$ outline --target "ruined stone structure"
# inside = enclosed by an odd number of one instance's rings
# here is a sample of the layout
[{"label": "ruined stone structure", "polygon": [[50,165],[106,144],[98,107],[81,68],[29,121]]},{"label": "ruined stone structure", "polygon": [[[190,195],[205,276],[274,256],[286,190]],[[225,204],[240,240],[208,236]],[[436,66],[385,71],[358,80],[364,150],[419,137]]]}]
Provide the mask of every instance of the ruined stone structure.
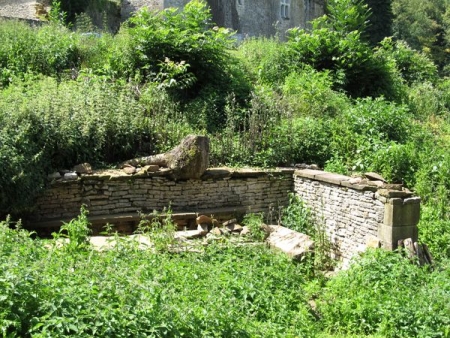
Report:
[{"label": "ruined stone structure", "polygon": [[50,1],[48,0],[0,0],[0,17],[6,17],[23,19],[30,20],[37,20],[41,15],[45,15],[49,9],[49,5]]},{"label": "ruined stone structure", "polygon": [[[278,34],[282,37],[287,29],[294,27],[308,27],[310,21],[324,13],[324,0],[206,0],[210,7],[214,22],[218,25],[232,29],[241,37],[254,36],[273,36]],[[151,10],[162,10],[170,7],[183,8],[190,0],[122,0],[120,13],[95,13],[91,11],[88,14],[95,23],[101,23],[104,14],[108,19],[109,28],[113,31],[117,30],[120,21],[125,21],[135,12],[143,7],[147,7]],[[0,17],[5,17],[35,20],[46,15],[49,10],[50,0],[0,0]],[[108,11],[108,7],[103,10]]]},{"label": "ruined stone structure", "polygon": [[409,192],[398,187],[394,189],[380,181],[373,182],[356,180],[349,177],[310,169],[299,170],[289,169],[265,170],[211,168],[200,179],[178,180],[171,179],[168,171],[145,172],[129,175],[122,171],[103,171],[74,177],[70,180],[56,180],[38,201],[30,227],[60,226],[62,220],[70,220],[78,215],[81,205],[85,204],[90,212],[90,220],[98,223],[130,221],[135,223],[139,221],[139,212],[149,213],[155,210],[161,211],[170,205],[174,213],[190,213],[195,217],[195,213],[213,214],[219,219],[222,213],[226,213],[228,217],[238,217],[250,212],[264,212],[269,220],[276,223],[279,218],[279,208],[288,204],[289,198],[288,193],[293,192],[299,195],[315,216],[317,224],[322,227],[335,249],[335,255],[345,261],[369,243],[376,243],[387,249],[395,249],[398,239],[411,238],[417,240],[417,225],[420,214],[420,199]]},{"label": "ruined stone structure", "polygon": [[420,198],[407,191],[386,189],[380,182],[367,182],[363,183],[349,177],[316,170],[302,170],[294,172],[294,191],[305,203],[312,210],[318,224],[323,227],[333,245],[337,248],[336,252],[342,259],[347,260],[370,242],[378,244],[386,249],[391,250],[396,248],[398,240],[408,238],[417,241],[418,233],[417,226],[420,215]]},{"label": "ruined stone structure", "polygon": [[292,191],[292,170],[279,170],[270,172],[250,170],[232,170],[216,168],[207,170],[201,179],[195,179],[176,181],[170,178],[169,171],[130,175],[124,174],[118,175],[118,171],[109,171],[83,176],[79,179],[74,181],[56,181],[48,191],[38,200],[37,210],[34,216],[34,220],[57,219],[70,219],[78,214],[82,203],[86,205],[91,215],[110,215],[140,211],[145,212],[151,212],[155,209],[159,211],[170,206],[174,212],[205,212],[209,210],[226,208],[241,211],[262,212],[267,211],[270,205],[286,205],[288,201],[287,191]]},{"label": "ruined stone structure", "polygon": [[[241,37],[252,36],[271,36],[278,34],[283,35],[286,30],[293,27],[307,27],[309,22],[313,19],[324,14],[324,0],[207,0],[208,5],[210,6],[214,22],[221,26],[229,28],[237,32]],[[126,19],[135,11],[145,6],[152,10],[160,10],[170,7],[182,8],[190,0],[124,0],[122,4],[122,19]]]}]

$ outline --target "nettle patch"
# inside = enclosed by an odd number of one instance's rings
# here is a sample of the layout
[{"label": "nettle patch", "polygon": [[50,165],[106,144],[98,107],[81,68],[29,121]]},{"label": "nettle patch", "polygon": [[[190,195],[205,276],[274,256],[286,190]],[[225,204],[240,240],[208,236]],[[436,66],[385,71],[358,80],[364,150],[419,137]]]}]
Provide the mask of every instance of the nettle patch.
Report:
[{"label": "nettle patch", "polygon": [[[4,337],[103,337],[107,336],[124,337],[144,336],[149,337],[295,337],[332,336],[336,334],[375,335],[380,334],[385,337],[422,336],[447,337],[450,329],[449,314],[450,275],[447,262],[433,270],[413,264],[397,254],[380,250],[367,252],[347,269],[329,280],[307,255],[301,262],[295,262],[286,255],[269,250],[265,244],[242,245],[223,237],[206,245],[197,245],[196,250],[167,250],[174,245],[173,229],[155,221],[142,224],[140,233],[154,243],[157,250],[144,250],[137,240],[114,236],[115,245],[106,250],[97,251],[88,243],[87,219],[83,211],[79,217],[64,225],[60,233],[50,240],[31,239],[32,234],[20,228],[13,230],[9,221],[0,222],[0,329]],[[246,224],[257,224],[258,216],[248,216]]]}]

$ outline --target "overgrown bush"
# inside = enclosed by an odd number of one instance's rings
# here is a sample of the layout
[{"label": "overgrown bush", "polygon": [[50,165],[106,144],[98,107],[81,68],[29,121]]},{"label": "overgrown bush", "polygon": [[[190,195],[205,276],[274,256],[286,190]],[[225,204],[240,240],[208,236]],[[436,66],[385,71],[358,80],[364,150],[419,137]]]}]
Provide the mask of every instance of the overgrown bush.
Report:
[{"label": "overgrown bush", "polygon": [[396,104],[381,98],[375,99],[366,98],[358,100],[353,104],[348,106],[332,123],[331,153],[335,159],[339,159],[352,170],[365,171],[375,166],[374,159],[378,157],[378,169],[384,166],[388,175],[397,178],[402,175],[410,177],[414,169],[408,169],[408,165],[414,160],[409,157],[413,153],[397,152],[395,156],[403,163],[397,164],[408,171],[393,175],[389,166],[389,155],[383,157],[384,152],[393,147],[397,150],[406,150],[407,148],[398,148],[395,144],[404,144],[411,138],[414,127],[410,114],[406,106]]},{"label": "overgrown bush", "polygon": [[392,90],[393,84],[389,68],[381,58],[375,58],[372,49],[361,36],[365,28],[367,12],[366,6],[360,1],[346,1],[334,1],[327,5],[331,16],[326,16],[313,20],[313,28],[310,32],[299,28],[291,29],[288,33],[286,62],[294,63],[295,67],[299,67],[303,64],[307,64],[319,71],[328,70],[333,79],[334,89],[343,90],[352,97],[378,96],[383,95],[390,98],[396,93]]},{"label": "overgrown bush", "polygon": [[333,83],[327,71],[319,72],[310,67],[305,66],[303,70],[289,74],[286,78],[282,89],[285,99],[288,103],[291,110],[296,115],[323,117],[328,116],[333,117],[343,110],[350,103],[343,93],[332,91]]},{"label": "overgrown bush", "polygon": [[39,74],[60,77],[67,71],[70,73],[71,69],[78,68],[80,61],[77,35],[60,25],[56,24],[46,25],[36,28],[31,27],[25,23],[16,21],[6,21],[0,20],[0,39],[2,43],[0,47],[0,86],[6,86],[16,79],[23,79],[27,73]]},{"label": "overgrown bush", "polygon": [[380,42],[380,46],[376,53],[377,55],[389,58],[393,60],[397,69],[400,73],[403,80],[409,85],[410,85],[416,82],[436,82],[438,74],[436,65],[424,54],[414,50],[408,46],[406,42],[402,41],[394,41],[390,38],[387,38]]},{"label": "overgrown bush", "polygon": [[321,294],[317,303],[323,326],[327,332],[348,335],[357,334],[362,335],[379,334],[385,337],[403,337],[407,336],[424,337],[447,337],[450,331],[448,294],[450,290],[448,269],[431,271],[427,268],[413,264],[399,254],[385,251],[377,250],[366,254],[352,265],[349,270],[341,272],[338,276],[330,280]]},{"label": "overgrown bush", "polygon": [[419,165],[419,158],[416,149],[412,143],[402,144],[392,142],[386,146],[378,150],[373,154],[371,166],[370,164],[368,169],[380,173],[388,182],[401,183],[408,187],[414,187],[415,183],[415,175]]},{"label": "overgrown bush", "polygon": [[314,238],[317,229],[312,214],[311,210],[307,207],[300,197],[294,194],[289,194],[289,205],[283,209],[281,221],[282,225],[288,228],[308,235]]},{"label": "overgrown bush", "polygon": [[163,152],[178,143],[180,139],[192,132],[192,128],[187,125],[183,117],[178,114],[175,105],[169,105],[170,101],[163,92],[150,87],[140,89],[142,101],[137,100],[134,92],[137,88],[119,83],[112,83],[102,78],[87,74],[80,77],[77,82],[71,81],[59,83],[51,78],[36,79],[13,86],[1,92],[0,109],[0,151],[1,175],[0,210],[10,212],[19,210],[24,206],[31,206],[33,198],[45,186],[46,175],[53,170],[70,168],[77,163],[88,162],[95,166],[113,164],[139,155]]},{"label": "overgrown bush", "polygon": [[254,80],[262,84],[271,86],[275,88],[282,85],[286,76],[293,70],[298,67],[286,58],[286,44],[283,43],[276,38],[250,38],[245,40],[244,40],[238,49],[237,55],[241,61],[242,64],[246,66],[246,70],[251,73]]}]

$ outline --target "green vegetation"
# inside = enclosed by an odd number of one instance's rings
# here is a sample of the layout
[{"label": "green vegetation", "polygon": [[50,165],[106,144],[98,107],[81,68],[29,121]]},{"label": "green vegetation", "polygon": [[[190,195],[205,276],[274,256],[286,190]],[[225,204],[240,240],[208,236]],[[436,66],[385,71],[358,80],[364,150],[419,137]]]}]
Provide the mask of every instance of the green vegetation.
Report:
[{"label": "green vegetation", "polygon": [[[449,306],[450,279],[447,260],[433,271],[409,262],[399,254],[380,251],[368,253],[354,263],[350,269],[327,281],[317,269],[312,275],[309,259],[296,265],[286,256],[272,252],[263,245],[237,246],[225,240],[202,247],[201,252],[170,253],[167,245],[172,243],[171,230],[163,231],[159,223],[152,222],[143,224],[140,230],[157,244],[156,251],[138,249],[138,242],[115,236],[116,246],[100,252],[92,249],[86,239],[89,227],[83,209],[80,216],[63,227],[62,231],[51,240],[32,239],[26,230],[10,228],[9,220],[0,223],[0,332],[3,337],[106,337],[140,337],[314,337],[318,335],[380,334],[385,337],[448,337],[450,331]],[[256,223],[257,217],[252,217],[250,222]],[[61,240],[67,236],[71,242]]]},{"label": "green vegetation", "polygon": [[[272,38],[253,38],[236,43],[231,32],[214,26],[204,1],[194,0],[183,11],[139,12],[115,34],[84,34],[83,21],[86,2],[56,2],[48,25],[33,28],[19,22],[0,20],[0,219],[11,213],[16,220],[29,210],[35,198],[46,188],[48,173],[87,161],[97,168],[113,166],[125,159],[167,151],[188,134],[197,133],[210,136],[212,165],[269,166],[312,163],[343,174],[368,171],[378,171],[390,182],[403,183],[423,199],[420,239],[428,245],[438,264],[432,272],[388,253],[369,253],[350,269],[327,282],[317,271],[326,267],[327,244],[319,228],[311,226],[309,211],[293,196],[290,207],[279,215],[282,222],[293,228],[312,232],[322,248],[312,264],[297,265],[262,248],[233,248],[226,245],[212,245],[199,254],[172,255],[163,249],[173,240],[159,223],[142,224],[141,231],[158,243],[158,254],[140,251],[127,242],[110,251],[97,253],[86,244],[86,214],[65,225],[56,238],[70,238],[73,244],[64,246],[32,240],[27,232],[10,230],[10,218],[0,225],[0,329],[4,337],[113,336],[241,336],[257,337],[334,335],[448,337],[450,233],[450,82],[448,76],[449,0],[417,1],[394,0],[381,2],[349,0],[331,1],[326,15],[313,21],[311,30],[293,29],[287,33],[287,42]],[[252,215],[245,219],[250,227],[259,229],[262,216]],[[385,30],[372,34],[384,17],[387,12]],[[65,20],[74,21],[75,31],[64,26]],[[255,239],[263,239],[264,233],[254,232]],[[102,0],[89,5],[102,6]],[[309,306],[313,299],[318,307]]]}]

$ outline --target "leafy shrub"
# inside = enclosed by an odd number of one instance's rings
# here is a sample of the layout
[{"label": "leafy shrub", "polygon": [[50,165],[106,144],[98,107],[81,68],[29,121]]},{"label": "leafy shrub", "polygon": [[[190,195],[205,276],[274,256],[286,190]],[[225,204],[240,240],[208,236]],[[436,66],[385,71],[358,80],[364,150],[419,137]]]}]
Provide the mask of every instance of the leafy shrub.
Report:
[{"label": "leafy shrub", "polygon": [[61,77],[64,72],[78,67],[80,61],[77,43],[77,35],[59,25],[55,24],[48,25],[37,28],[33,28],[24,23],[15,21],[0,21],[0,38],[2,42],[0,49],[0,86],[5,86],[12,82],[15,78],[23,79],[27,73],[41,74]]},{"label": "leafy shrub", "polygon": [[164,88],[176,99],[188,104],[187,111],[191,100],[199,99],[208,104],[207,126],[209,130],[214,130],[216,126],[222,126],[225,121],[223,111],[225,103],[224,98],[231,93],[244,104],[250,90],[244,75],[234,64],[233,58],[229,52],[233,44],[232,33],[226,29],[213,26],[207,5],[204,1],[196,0],[190,2],[181,10],[171,8],[156,12],[151,12],[145,8],[137,12],[121,30],[116,38],[118,42],[113,45],[109,53],[109,58],[104,70],[108,75],[135,80],[142,83],[153,82]]},{"label": "leafy shrub", "polygon": [[46,175],[53,170],[69,168],[78,163],[89,162],[94,166],[107,163],[113,164],[134,157],[139,154],[149,154],[162,152],[172,147],[193,130],[176,111],[176,106],[171,106],[164,93],[150,88],[142,88],[142,102],[135,99],[133,87],[117,83],[110,83],[99,77],[90,75],[80,77],[78,82],[71,81],[58,84],[56,80],[47,78],[23,83],[11,87],[1,93],[0,108],[0,125],[2,129],[0,148],[1,177],[0,210],[10,212],[33,205],[32,200],[45,185]]},{"label": "leafy shrub", "polygon": [[384,95],[391,98],[392,82],[390,76],[389,69],[382,59],[374,57],[371,47],[361,39],[361,33],[357,31],[351,31],[346,34],[327,28],[320,28],[321,21],[313,21],[314,29],[310,32],[298,28],[289,30],[287,46],[289,61],[294,63],[298,67],[305,63],[320,71],[328,70],[333,79],[334,89],[346,91],[351,97],[379,96]]},{"label": "leafy shrub", "polygon": [[373,154],[372,163],[368,169],[380,173],[388,182],[402,183],[409,187],[414,187],[415,183],[415,174],[419,166],[419,159],[417,155],[415,147],[412,143],[405,144],[405,145],[392,142],[386,147],[378,150]]},{"label": "leafy shrub", "polygon": [[406,336],[427,337],[442,337],[448,335],[450,324],[447,314],[449,310],[448,293],[450,286],[448,278],[448,270],[438,270],[431,272],[426,268],[412,264],[406,259],[397,253],[378,250],[366,254],[352,265],[348,271],[342,272],[336,277],[330,280],[326,286],[317,303],[325,330],[332,333],[369,335],[374,334],[379,334],[385,337],[402,337]]},{"label": "leafy shrub", "polygon": [[450,111],[450,104],[448,87],[449,83],[446,79],[435,84],[426,81],[420,83],[416,83],[409,88],[408,93],[408,106],[417,119],[426,122],[427,120],[431,120],[439,116],[446,116]]},{"label": "leafy shrub", "polygon": [[[396,180],[402,178],[413,184],[414,180],[412,176],[418,163],[418,159],[413,159],[413,146],[401,146],[414,138],[413,135],[420,135],[420,131],[414,125],[409,112],[406,106],[390,102],[382,98],[373,99],[367,98],[357,100],[345,110],[330,123],[331,135],[329,148],[333,158],[338,160],[341,165],[354,171],[366,171],[376,167],[379,170],[384,170],[386,174]],[[393,167],[389,166],[398,160]],[[396,159],[390,158],[392,154]],[[412,168],[407,167],[411,164]]]},{"label": "leafy shrub", "polygon": [[329,125],[325,120],[307,117],[301,118],[282,119],[278,125],[274,126],[274,131],[271,138],[267,140],[268,148],[273,150],[272,155],[272,163],[279,165],[286,165],[298,163],[313,163],[322,166],[330,156],[329,141]]},{"label": "leafy shrub", "polygon": [[345,120],[339,119],[339,125],[348,125],[352,132],[367,137],[371,136],[390,141],[405,142],[409,137],[412,126],[412,122],[407,107],[403,105],[398,105],[381,98],[374,99],[366,98],[357,100],[353,106],[349,106],[349,109],[345,110],[341,117]]},{"label": "leafy shrub", "polygon": [[321,117],[322,116],[334,116],[348,105],[348,99],[341,93],[336,92],[332,90],[333,83],[327,71],[322,72],[318,72],[306,65],[302,71],[292,73],[287,76],[283,88],[284,98],[288,103],[292,111],[296,114]]},{"label": "leafy shrub", "polygon": [[61,76],[64,71],[79,68],[80,57],[78,45],[78,36],[61,26],[52,24],[39,28],[36,34],[36,44],[33,57],[31,60],[31,64],[32,70],[45,75],[57,76]]},{"label": "leafy shrub", "polygon": [[348,175],[349,173],[349,169],[347,165],[343,159],[339,157],[332,157],[331,159],[327,160],[324,167],[324,171],[341,174],[344,175]]},{"label": "leafy shrub", "polygon": [[90,227],[89,229],[90,224],[87,217],[88,211],[83,204],[80,210],[80,215],[76,219],[72,219],[69,223],[64,223],[61,227],[58,233],[53,234],[55,238],[68,238],[68,243],[63,246],[69,252],[73,253],[84,250],[89,247],[89,241]]},{"label": "leafy shrub", "polygon": [[242,223],[249,228],[250,232],[250,235],[253,240],[260,241],[264,241],[267,235],[262,227],[264,223],[263,220],[264,217],[262,213],[258,214],[256,214],[251,213],[245,215]]},{"label": "leafy shrub", "polygon": [[424,200],[432,202],[433,204],[441,206],[443,211],[448,200],[450,202],[450,157],[445,147],[438,143],[435,145],[435,149],[428,148],[428,151],[424,151],[423,156],[422,164],[417,174],[417,182],[416,187],[417,191]]},{"label": "leafy shrub", "polygon": [[[227,50],[231,45],[231,34],[224,28],[213,28],[210,14],[205,3],[201,1],[192,1],[184,7],[182,11],[172,8],[157,12],[152,12],[145,8],[139,11],[130,19],[129,24],[120,31],[119,35],[125,35],[125,51],[118,50],[110,55],[112,68],[127,77],[137,76],[146,81],[158,81],[157,77],[167,73],[167,79],[177,82],[180,89],[192,87],[195,82],[198,90],[207,83],[211,84],[224,79],[225,64],[229,56]],[[167,66],[167,62],[173,62],[178,65],[185,64],[183,72],[179,73],[170,70]],[[191,79],[187,82],[183,82],[183,77]]]},{"label": "leafy shrub", "polygon": [[86,69],[90,69],[98,74],[106,72],[105,69],[105,61],[108,57],[109,50],[113,44],[116,44],[118,40],[113,36],[109,34],[105,33],[100,34],[80,33],[78,37],[78,44],[80,59],[80,67],[79,65],[81,71],[86,71]]},{"label": "leafy shrub", "polygon": [[[419,225],[419,239],[428,246],[435,260],[439,262],[450,258],[450,216],[448,212],[448,202],[444,205],[435,205],[431,202],[421,206],[421,217]],[[446,208],[443,211],[442,207]]]},{"label": "leafy shrub", "polygon": [[282,225],[288,228],[308,235],[314,238],[316,232],[315,223],[312,217],[311,211],[308,208],[300,198],[300,197],[294,194],[289,194],[289,205],[283,209],[281,223],[282,221]]},{"label": "leafy shrub", "polygon": [[379,48],[376,52],[377,55],[389,58],[393,60],[397,69],[400,73],[403,80],[409,85],[410,85],[416,82],[436,82],[438,73],[436,65],[424,54],[412,49],[403,41],[398,41],[394,42],[391,38],[385,38],[380,44]]},{"label": "leafy shrub", "polygon": [[174,237],[177,226],[172,219],[172,212],[170,208],[168,210],[164,209],[163,211],[164,215],[162,215],[155,211],[150,215],[141,215],[141,220],[138,226],[136,233],[141,234],[147,235],[156,251],[159,252],[168,252],[172,245],[175,244],[175,237]]},{"label": "leafy shrub", "polygon": [[286,76],[296,67],[287,57],[285,44],[275,38],[250,38],[243,41],[243,42],[238,48],[237,55],[243,65],[245,65],[247,70],[255,80],[262,84],[269,85],[275,87],[282,85]]}]

